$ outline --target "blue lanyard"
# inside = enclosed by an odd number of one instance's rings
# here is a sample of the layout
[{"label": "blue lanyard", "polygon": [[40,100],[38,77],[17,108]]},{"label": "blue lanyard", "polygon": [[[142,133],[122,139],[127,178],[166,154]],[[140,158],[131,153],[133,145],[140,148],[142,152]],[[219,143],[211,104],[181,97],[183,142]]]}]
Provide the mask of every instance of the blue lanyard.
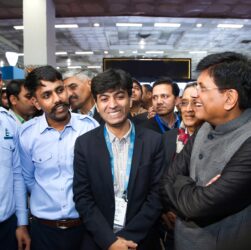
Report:
[{"label": "blue lanyard", "polygon": [[[133,152],[135,139],[135,128],[133,124],[131,122],[132,130],[131,128],[130,139],[130,144],[128,150],[128,155],[126,171],[126,179],[124,183],[124,192],[127,193],[127,190],[129,181],[130,173],[131,169]],[[108,149],[110,157],[111,167],[113,179],[114,182],[114,159],[113,154],[112,147],[106,127],[105,125],[104,127],[104,135],[105,139]]]}]

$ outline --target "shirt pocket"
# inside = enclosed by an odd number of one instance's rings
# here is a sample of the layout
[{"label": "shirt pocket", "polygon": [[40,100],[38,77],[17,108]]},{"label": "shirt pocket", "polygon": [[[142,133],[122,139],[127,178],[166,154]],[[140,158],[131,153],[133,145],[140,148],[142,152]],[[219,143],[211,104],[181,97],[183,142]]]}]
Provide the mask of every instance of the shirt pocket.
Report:
[{"label": "shirt pocket", "polygon": [[0,144],[1,152],[0,151],[1,158],[0,165],[4,167],[12,168],[10,167],[12,167],[12,163],[13,151],[15,150],[15,146],[11,143],[5,143],[1,145]]},{"label": "shirt pocket", "polygon": [[51,170],[55,164],[53,164],[52,154],[50,153],[37,153],[33,155],[32,160],[35,167],[35,175],[38,175],[44,177],[49,176],[51,172]]}]

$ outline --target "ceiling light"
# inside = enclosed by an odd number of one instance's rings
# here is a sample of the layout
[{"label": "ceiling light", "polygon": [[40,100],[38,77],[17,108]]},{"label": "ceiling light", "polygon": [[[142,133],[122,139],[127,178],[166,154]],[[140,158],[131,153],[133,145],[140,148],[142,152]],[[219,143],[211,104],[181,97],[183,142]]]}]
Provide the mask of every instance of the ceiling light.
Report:
[{"label": "ceiling light", "polygon": [[243,27],[243,25],[241,24],[218,24],[217,27],[220,28],[224,28],[239,29]]},{"label": "ceiling light", "polygon": [[190,54],[206,54],[208,52],[206,51],[189,51]]},{"label": "ceiling light", "polygon": [[3,67],[4,65],[4,61],[2,59],[0,62],[0,67]]},{"label": "ceiling light", "polygon": [[136,51],[132,51],[133,54],[137,54],[138,53],[137,49]]},{"label": "ceiling light", "polygon": [[162,54],[165,52],[163,51],[156,51],[152,50],[154,51],[147,51],[144,53],[149,54]]},{"label": "ceiling light", "polygon": [[[54,26],[56,28],[78,28],[79,27],[78,24],[59,24]],[[23,30],[24,28],[24,26],[20,26],[22,25],[18,26],[14,26],[12,27],[16,30]]]},{"label": "ceiling light", "polygon": [[18,56],[24,56],[24,53],[18,53]]},{"label": "ceiling light", "polygon": [[55,55],[67,55],[67,52],[62,51],[60,52],[55,52]]},{"label": "ceiling light", "polygon": [[20,26],[22,25],[18,26],[14,26],[12,27],[16,30],[23,30],[24,28],[24,26]]},{"label": "ceiling light", "polygon": [[181,26],[181,24],[179,23],[154,23],[154,27],[169,27],[176,28],[177,26],[177,28]]},{"label": "ceiling light", "polygon": [[66,68],[73,69],[78,69],[83,67],[80,66],[69,66]]},{"label": "ceiling light", "polygon": [[76,51],[75,54],[78,55],[92,55],[93,53],[93,51]]},{"label": "ceiling light", "polygon": [[78,24],[58,24],[54,26],[56,27],[54,28],[78,28],[79,27]]},{"label": "ceiling light", "polygon": [[124,54],[124,51],[119,51],[120,54]]},{"label": "ceiling light", "polygon": [[100,27],[100,24],[98,23],[94,23],[93,26],[96,27]]},{"label": "ceiling light", "polygon": [[196,26],[197,28],[201,28],[202,26],[202,24],[201,23],[197,23]]},{"label": "ceiling light", "polygon": [[89,65],[91,66],[87,66],[87,68],[92,69],[100,69],[101,67],[102,66],[94,65]]},{"label": "ceiling light", "polygon": [[108,51],[104,51],[104,54],[108,54]]},{"label": "ceiling light", "polygon": [[60,69],[59,65],[58,67],[57,65],[56,69]]},{"label": "ceiling light", "polygon": [[116,26],[119,27],[142,27],[142,23],[116,23]]}]

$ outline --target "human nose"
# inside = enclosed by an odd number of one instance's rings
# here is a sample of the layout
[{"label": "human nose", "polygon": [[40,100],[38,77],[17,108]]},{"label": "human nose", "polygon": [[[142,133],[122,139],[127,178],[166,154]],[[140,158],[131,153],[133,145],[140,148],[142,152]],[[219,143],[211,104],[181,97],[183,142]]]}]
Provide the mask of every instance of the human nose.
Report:
[{"label": "human nose", "polygon": [[193,98],[195,98],[199,96],[199,94],[200,90],[198,84],[195,88],[194,86],[194,91],[191,91],[193,92],[189,95]]},{"label": "human nose", "polygon": [[109,102],[109,107],[111,108],[115,108],[117,106],[117,102],[115,98],[111,98]]}]

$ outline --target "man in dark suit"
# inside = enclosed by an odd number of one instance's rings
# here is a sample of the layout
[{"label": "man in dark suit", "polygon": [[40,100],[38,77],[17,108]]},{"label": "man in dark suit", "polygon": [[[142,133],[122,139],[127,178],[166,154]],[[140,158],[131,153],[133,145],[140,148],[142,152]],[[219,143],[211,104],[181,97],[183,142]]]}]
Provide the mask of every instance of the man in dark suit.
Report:
[{"label": "man in dark suit", "polygon": [[121,70],[110,69],[94,77],[92,81],[92,93],[96,102],[97,108],[105,124],[85,135],[78,138],[75,145],[74,166],[74,199],[78,211],[85,225],[87,232],[84,236],[83,249],[94,250],[106,249],[111,250],[125,250],[129,249],[146,250],[160,250],[159,239],[154,229],[155,224],[161,212],[161,206],[159,201],[158,188],[159,180],[162,173],[163,151],[161,136],[153,131],[135,125],[127,118],[130,106],[130,98],[132,91],[132,81],[130,76],[125,72]]}]

